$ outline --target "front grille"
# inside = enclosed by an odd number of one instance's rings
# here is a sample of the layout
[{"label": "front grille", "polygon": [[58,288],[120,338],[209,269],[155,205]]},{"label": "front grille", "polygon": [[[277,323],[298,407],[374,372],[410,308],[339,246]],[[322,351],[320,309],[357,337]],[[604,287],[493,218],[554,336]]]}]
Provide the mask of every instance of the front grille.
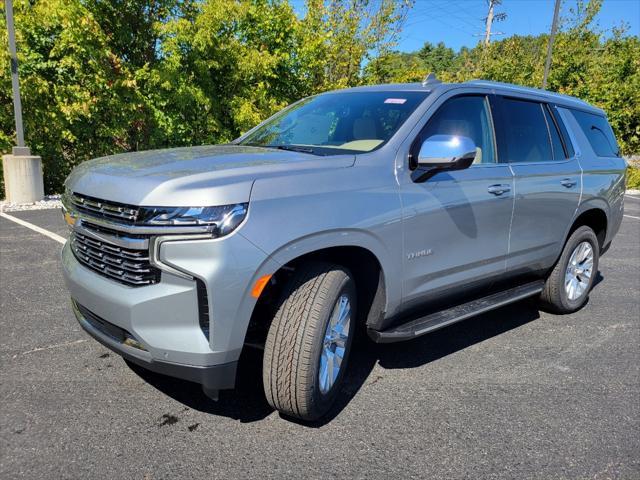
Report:
[{"label": "front grille", "polygon": [[90,219],[84,219],[82,222],[83,227],[87,228],[93,232],[100,234],[100,233],[109,235],[107,236],[115,237],[119,239],[134,240],[142,240],[149,239],[151,235],[145,234],[139,234],[135,233],[123,232],[118,230],[94,223],[92,223]]},{"label": "front grille", "polygon": [[69,198],[72,205],[78,212],[86,214],[96,218],[112,221],[129,225],[134,225],[139,215],[139,208],[135,206],[97,199],[92,197],[75,193],[72,193]]},{"label": "front grille", "polygon": [[148,250],[128,249],[102,240],[98,240],[75,231],[71,234],[71,248],[76,258],[84,265],[94,271],[123,284],[130,286],[141,286],[157,283],[160,279],[160,271],[150,264]]}]

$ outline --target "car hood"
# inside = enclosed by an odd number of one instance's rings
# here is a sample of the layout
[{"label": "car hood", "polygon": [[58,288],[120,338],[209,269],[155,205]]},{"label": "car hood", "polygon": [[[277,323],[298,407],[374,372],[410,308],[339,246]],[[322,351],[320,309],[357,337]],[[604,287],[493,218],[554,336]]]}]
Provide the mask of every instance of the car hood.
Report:
[{"label": "car hood", "polygon": [[259,178],[294,175],[300,171],[324,170],[351,167],[354,163],[355,155],[320,156],[296,152],[265,148],[234,145],[221,145],[178,148],[118,154],[85,162],[75,168],[64,184],[68,190],[94,197],[134,205],[157,206],[206,206],[248,202],[253,181]]}]

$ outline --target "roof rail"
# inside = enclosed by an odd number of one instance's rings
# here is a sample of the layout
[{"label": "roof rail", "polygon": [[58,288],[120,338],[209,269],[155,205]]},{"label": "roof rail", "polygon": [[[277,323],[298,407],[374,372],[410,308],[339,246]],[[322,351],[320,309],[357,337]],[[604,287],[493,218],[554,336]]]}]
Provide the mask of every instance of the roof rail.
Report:
[{"label": "roof rail", "polygon": [[511,90],[515,92],[528,93],[554,98],[595,110],[601,110],[600,108],[596,107],[581,99],[568,95],[541,89],[502,82],[493,81],[478,79],[474,79],[464,83],[473,85],[477,85],[504,89],[507,90]]}]

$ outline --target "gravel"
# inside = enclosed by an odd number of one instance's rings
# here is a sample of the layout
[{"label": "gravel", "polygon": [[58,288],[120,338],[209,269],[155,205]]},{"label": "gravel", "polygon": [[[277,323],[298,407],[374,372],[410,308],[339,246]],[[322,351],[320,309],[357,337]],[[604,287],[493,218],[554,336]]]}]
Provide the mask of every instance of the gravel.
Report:
[{"label": "gravel", "polygon": [[5,200],[0,200],[0,211],[7,212],[53,209],[61,208],[62,205],[60,193],[55,195],[47,195],[43,200],[32,203],[26,203],[20,204],[14,203],[10,203]]}]

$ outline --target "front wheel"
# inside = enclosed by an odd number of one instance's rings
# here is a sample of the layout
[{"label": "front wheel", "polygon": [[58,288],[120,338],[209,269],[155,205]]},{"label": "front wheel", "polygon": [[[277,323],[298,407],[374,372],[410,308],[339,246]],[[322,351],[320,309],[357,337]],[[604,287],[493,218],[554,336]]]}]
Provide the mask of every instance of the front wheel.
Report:
[{"label": "front wheel", "polygon": [[263,378],[266,397],[270,405],[284,414],[306,420],[318,419],[327,412],[333,403],[343,380],[354,333],[356,298],[355,284],[349,271],[338,265],[322,262],[310,262],[299,267],[285,289],[281,302],[270,327],[266,342],[263,363]]},{"label": "front wheel", "polygon": [[541,303],[543,308],[554,313],[571,313],[581,308],[586,303],[589,292],[593,285],[598,270],[599,254],[599,244],[596,236],[592,229],[586,226],[582,226],[575,230],[569,238],[557,263],[547,279],[541,295]]}]

